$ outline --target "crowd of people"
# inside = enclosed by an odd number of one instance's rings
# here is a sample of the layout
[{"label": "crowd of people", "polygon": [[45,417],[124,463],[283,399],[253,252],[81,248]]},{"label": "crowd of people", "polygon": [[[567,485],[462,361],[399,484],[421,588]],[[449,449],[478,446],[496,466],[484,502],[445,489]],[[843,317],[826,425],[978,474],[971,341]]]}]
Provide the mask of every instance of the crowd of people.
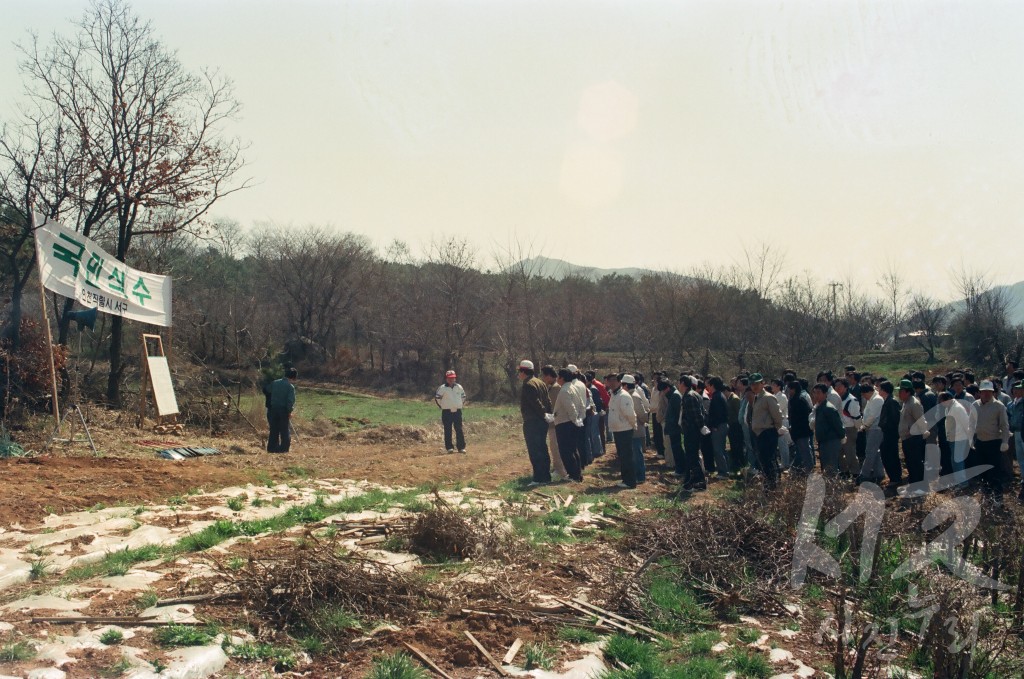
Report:
[{"label": "crowd of people", "polygon": [[618,486],[631,489],[646,481],[645,449],[651,447],[687,491],[702,491],[710,481],[740,477],[744,472],[762,476],[765,489],[775,490],[783,474],[800,475],[816,471],[858,483],[886,483],[890,489],[906,486],[908,496],[977,485],[997,503],[1014,478],[1013,459],[1023,471],[1019,499],[1024,504],[1024,374],[1012,360],[1006,360],[1006,376],[979,379],[969,370],[931,377],[912,371],[892,380],[847,366],[842,376],[821,370],[812,382],[787,369],[779,378],[767,379],[759,373],[742,372],[730,380],[683,371],[675,380],[659,370],[648,387],[642,373],[609,373],[599,380],[594,371],[544,366],[538,371],[529,359],[519,364],[524,439],[532,468],[532,486],[559,480],[582,482],[584,469],[613,444],[621,476]]}]

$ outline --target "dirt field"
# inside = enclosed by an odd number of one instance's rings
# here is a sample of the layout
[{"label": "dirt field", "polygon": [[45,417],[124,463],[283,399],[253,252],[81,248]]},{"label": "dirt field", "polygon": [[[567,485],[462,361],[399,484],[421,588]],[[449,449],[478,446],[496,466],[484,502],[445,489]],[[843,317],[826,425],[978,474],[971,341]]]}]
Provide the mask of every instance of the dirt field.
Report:
[{"label": "dirt field", "polygon": [[[266,454],[254,434],[236,431],[231,435],[212,437],[187,432],[181,437],[96,422],[90,428],[101,455],[93,456],[86,444],[56,444],[41,456],[0,460],[0,525],[37,522],[48,514],[87,509],[100,504],[108,506],[161,502],[194,489],[212,490],[245,483],[287,480],[297,477],[338,478],[407,486],[460,483],[491,490],[508,481],[531,473],[518,422],[507,420],[467,425],[468,451],[466,455],[444,453],[441,429],[386,425],[356,433],[338,434],[306,427],[321,435],[299,435],[288,455]],[[584,485],[588,492],[602,492],[614,485],[616,469],[610,454],[591,467]],[[176,462],[158,458],[155,451],[162,446],[205,446],[218,448],[222,455]],[[22,443],[27,448],[41,448],[46,438],[40,434]],[[642,488],[638,493],[659,492],[652,488]]]}]

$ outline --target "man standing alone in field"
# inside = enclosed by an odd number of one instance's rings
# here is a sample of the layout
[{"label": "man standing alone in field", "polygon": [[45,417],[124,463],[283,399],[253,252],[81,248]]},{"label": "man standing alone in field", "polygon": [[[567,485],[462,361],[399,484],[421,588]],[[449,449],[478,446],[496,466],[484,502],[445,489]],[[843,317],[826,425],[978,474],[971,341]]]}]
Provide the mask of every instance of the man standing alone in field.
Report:
[{"label": "man standing alone in field", "polygon": [[466,453],[466,446],[463,429],[462,410],[465,404],[466,396],[464,389],[456,380],[457,376],[455,371],[449,369],[445,375],[445,383],[440,386],[436,392],[434,399],[441,412],[445,446],[447,453],[452,453],[456,450],[453,446],[452,433],[454,427],[458,453]]},{"label": "man standing alone in field", "polygon": [[290,417],[295,404],[295,390],[294,383],[297,377],[297,372],[295,368],[288,368],[285,372],[285,377],[278,379],[271,383],[269,390],[268,418],[269,432],[267,447],[267,453],[288,453],[290,448]]}]

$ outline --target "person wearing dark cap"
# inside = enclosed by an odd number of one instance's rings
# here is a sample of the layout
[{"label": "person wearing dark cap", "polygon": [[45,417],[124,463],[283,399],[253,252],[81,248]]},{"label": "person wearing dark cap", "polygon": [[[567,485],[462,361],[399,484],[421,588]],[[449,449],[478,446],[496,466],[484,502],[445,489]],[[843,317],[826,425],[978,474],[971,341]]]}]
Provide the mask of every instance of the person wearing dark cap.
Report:
[{"label": "person wearing dark cap", "polygon": [[786,432],[778,400],[764,390],[764,377],[759,373],[755,373],[750,376],[751,388],[755,397],[751,406],[751,431],[756,444],[757,459],[765,479],[765,488],[773,491],[777,484],[779,474],[776,459],[779,436]]},{"label": "person wearing dark cap", "polygon": [[293,367],[288,367],[285,372],[285,376],[272,382],[268,390],[268,419],[269,431],[267,447],[267,453],[288,453],[290,449],[291,434],[290,429],[290,419],[296,400],[294,384],[297,378],[297,370]]},{"label": "person wearing dark cap", "polygon": [[438,388],[435,394],[434,401],[441,411],[441,415],[446,453],[455,453],[452,434],[454,428],[456,443],[459,453],[466,454],[466,444],[463,429],[462,411],[466,398],[465,390],[457,381],[457,376],[455,370],[448,370],[445,375],[445,383]]},{"label": "person wearing dark cap", "polygon": [[981,475],[986,491],[991,492],[997,501],[1001,500],[1005,470],[1003,455],[1009,451],[1009,425],[1005,406],[995,398],[993,382],[984,379],[979,386],[979,399],[973,405],[977,414],[975,433],[975,447],[980,465],[991,465],[989,469]]},{"label": "person wearing dark cap", "polygon": [[928,426],[922,405],[914,393],[914,386],[912,381],[908,379],[900,380],[898,395],[902,405],[899,423],[899,433],[902,444],[904,460],[907,470],[909,484],[919,484],[924,480],[925,444],[925,436],[928,432]]},{"label": "person wearing dark cap", "polygon": [[547,443],[548,424],[554,420],[551,410],[548,386],[535,375],[532,361],[524,360],[520,362],[517,374],[522,383],[520,408],[523,419],[523,433],[534,476],[529,486],[551,483],[551,463]]},{"label": "person wearing dark cap", "polygon": [[[706,490],[706,478],[702,464],[700,449],[701,438],[707,428],[703,400],[696,390],[697,382],[691,375],[681,375],[679,382],[682,397],[681,414],[681,425],[684,453],[683,478],[685,490]],[[680,470],[680,464],[676,462],[677,475]]]}]

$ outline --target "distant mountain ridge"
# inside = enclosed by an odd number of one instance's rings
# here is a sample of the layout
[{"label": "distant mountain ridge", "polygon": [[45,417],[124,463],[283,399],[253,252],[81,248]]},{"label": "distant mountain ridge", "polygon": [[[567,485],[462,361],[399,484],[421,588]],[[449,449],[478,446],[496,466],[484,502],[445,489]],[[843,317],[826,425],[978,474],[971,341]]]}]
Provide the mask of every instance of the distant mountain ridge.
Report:
[{"label": "distant mountain ridge", "polygon": [[522,266],[532,273],[541,277],[559,280],[572,276],[578,276],[595,282],[608,275],[618,275],[635,278],[639,278],[644,275],[657,273],[649,269],[633,267],[625,268],[605,268],[582,266],[558,259],[536,256],[521,261],[517,266]]},{"label": "distant mountain ridge", "polygon": [[[1007,285],[994,286],[993,291],[1004,293],[1009,302],[1008,315],[1008,320],[1013,326],[1024,324],[1024,281],[1020,281],[1016,283]],[[951,303],[947,306],[950,318],[964,309],[964,300],[958,300]]]}]

